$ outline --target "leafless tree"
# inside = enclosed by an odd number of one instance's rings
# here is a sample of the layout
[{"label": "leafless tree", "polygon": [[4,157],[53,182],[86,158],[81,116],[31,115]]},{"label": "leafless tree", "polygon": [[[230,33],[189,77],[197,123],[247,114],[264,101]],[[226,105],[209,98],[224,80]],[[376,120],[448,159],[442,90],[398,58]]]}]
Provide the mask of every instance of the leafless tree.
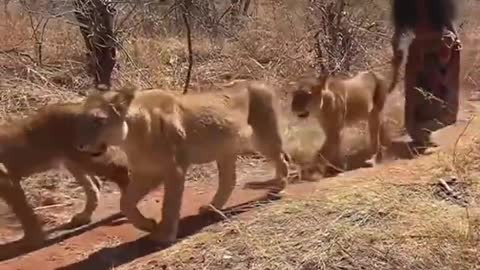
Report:
[{"label": "leafless tree", "polygon": [[183,13],[182,14],[184,21],[184,22],[186,29],[187,38],[188,58],[188,68],[184,87],[183,94],[185,94],[188,92],[188,88],[190,83],[191,75],[193,64],[192,39],[191,41],[191,29],[189,19],[190,15],[189,11],[191,6],[191,0],[185,0],[185,1],[182,8]]},{"label": "leafless tree", "polygon": [[111,77],[113,69],[116,63],[116,39],[113,28],[113,23],[115,16],[115,10],[108,0],[74,0],[75,8],[75,14],[76,18],[80,24],[80,30],[85,42],[90,60],[90,70],[94,77],[96,87],[100,90],[107,90],[111,88]]},{"label": "leafless tree", "polygon": [[372,35],[373,32],[380,33],[379,24],[373,19],[363,13],[359,14],[352,13],[352,10],[346,0],[311,0],[311,18],[315,18],[315,21],[311,24],[315,31],[314,49],[316,56],[316,69],[322,73],[347,73],[351,72],[353,67],[360,63],[364,62],[366,56],[364,44],[376,44],[374,38],[379,38]]}]

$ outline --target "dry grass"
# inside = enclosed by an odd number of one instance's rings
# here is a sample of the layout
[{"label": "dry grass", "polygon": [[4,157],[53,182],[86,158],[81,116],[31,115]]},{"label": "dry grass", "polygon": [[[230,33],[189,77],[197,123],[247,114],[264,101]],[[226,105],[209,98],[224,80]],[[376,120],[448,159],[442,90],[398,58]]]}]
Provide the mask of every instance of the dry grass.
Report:
[{"label": "dry grass", "polygon": [[286,200],[264,208],[244,219],[231,219],[207,229],[201,233],[176,245],[169,249],[149,256],[141,260],[118,268],[131,270],[164,269],[322,269],[477,269],[480,262],[480,213],[479,209],[480,185],[477,178],[480,141],[476,141],[457,151],[462,161],[455,165],[470,173],[465,174],[461,183],[463,195],[469,203],[467,208],[438,196],[440,188],[437,181],[441,177],[450,176],[452,167],[451,159],[442,154],[423,158],[415,163],[416,167],[409,169],[410,177],[417,180],[405,181],[405,174],[386,174],[386,170],[405,170],[404,166],[390,166],[377,178],[355,184],[318,192],[309,198]]},{"label": "dry grass", "polygon": [[[152,255],[146,260],[124,266],[120,269],[166,269],[456,269],[478,269],[480,255],[478,237],[480,226],[475,220],[480,190],[476,174],[480,169],[477,164],[479,146],[475,144],[462,150],[453,164],[451,155],[441,155],[424,162],[404,164],[385,173],[389,178],[388,184],[382,177],[369,175],[369,182],[334,189],[304,200],[286,200],[254,213],[249,220],[232,220],[211,228],[169,249]],[[193,33],[195,60],[192,81],[194,90],[211,88],[212,84],[234,77],[264,79],[274,83],[284,99],[288,81],[314,70],[316,62],[312,39],[313,35],[306,9],[306,1],[289,0],[279,1],[261,0],[255,10],[256,17],[247,19],[241,28],[224,35],[212,36],[199,31]],[[0,120],[5,121],[29,113],[46,104],[80,98],[91,83],[85,68],[84,47],[77,27],[68,23],[65,18],[50,18],[43,42],[42,65],[39,64],[28,16],[14,13],[8,20],[0,11],[0,35],[4,38],[0,42]],[[114,74],[114,81],[118,86],[128,80],[142,86],[181,89],[187,68],[187,51],[184,34],[166,30],[158,35],[135,29],[124,41],[120,50],[119,69]],[[77,200],[81,192],[67,175],[55,172],[30,177],[24,184],[34,207]],[[323,136],[314,120],[302,122],[285,113],[283,127],[287,149],[298,161],[308,160],[323,142]],[[468,209],[438,198],[436,185],[427,184],[395,185],[391,183],[406,177],[431,180],[454,173],[465,182],[471,199]],[[467,22],[463,30],[466,50],[462,73],[468,88],[477,87],[478,69],[478,50],[473,47],[477,39],[478,22],[473,19],[478,13],[479,5],[471,0],[465,1],[468,13],[463,19]],[[365,55],[360,62],[353,63],[353,70],[380,66],[388,57],[388,40],[377,33],[363,34],[366,38],[359,53]],[[403,124],[402,114],[403,98],[400,91],[389,97],[386,113],[392,132],[396,133]],[[361,134],[364,129],[361,125],[344,131],[345,153],[369,143]],[[370,0],[370,4],[380,7],[367,16],[378,19],[379,27],[389,33],[388,15],[383,0]],[[213,164],[193,168],[189,179],[204,181],[215,179],[216,172]],[[239,162],[240,175],[252,174],[263,162],[244,159]],[[288,97],[284,102],[286,113],[288,108]],[[169,22],[159,21],[166,29]]]},{"label": "dry grass", "polygon": [[[258,16],[246,19],[239,27],[229,29],[228,19],[219,24],[227,33],[213,36],[196,24],[193,34],[193,47],[195,59],[192,81],[192,91],[200,91],[207,88],[215,88],[214,84],[233,78],[245,78],[264,79],[278,86],[280,95],[284,100],[285,111],[288,111],[287,82],[313,70],[314,65],[317,60],[313,51],[313,32],[310,26],[312,17],[308,14],[307,1],[259,1],[254,13]],[[12,1],[10,18],[0,11],[0,35],[5,37],[0,43],[0,121],[12,121],[17,117],[22,117],[47,104],[78,99],[82,97],[92,82],[86,71],[85,49],[77,26],[72,23],[72,14],[67,12],[65,17],[52,17],[40,9],[38,13],[28,14]],[[175,90],[182,88],[187,68],[187,51],[184,33],[175,29],[183,29],[178,26],[168,29],[172,18],[166,17],[156,22],[164,31],[160,34],[152,34],[143,26],[137,29],[130,30],[122,41],[119,50],[119,69],[114,72],[113,79],[115,85],[120,85],[127,81],[133,82],[143,87],[157,87]],[[322,135],[316,123],[298,123],[287,113],[285,117],[284,133],[289,149],[305,159],[322,143]],[[56,181],[48,174],[42,174],[26,180],[25,185],[32,198],[38,198],[51,192],[33,183],[38,183],[38,179],[51,179],[46,181],[71,195],[68,186],[63,186],[64,181]],[[196,167],[192,170],[191,179],[200,180],[213,179],[216,173],[213,165]],[[32,25],[47,19],[48,23],[43,34],[41,59],[34,39],[43,33],[32,29]],[[369,63],[377,63],[382,57],[372,51],[364,51]],[[42,206],[41,201],[33,200],[33,206]],[[368,63],[363,62],[355,64],[356,69]],[[252,161],[241,162],[246,169]],[[387,40],[382,40],[375,49]],[[385,12],[381,9],[379,15]]]}]

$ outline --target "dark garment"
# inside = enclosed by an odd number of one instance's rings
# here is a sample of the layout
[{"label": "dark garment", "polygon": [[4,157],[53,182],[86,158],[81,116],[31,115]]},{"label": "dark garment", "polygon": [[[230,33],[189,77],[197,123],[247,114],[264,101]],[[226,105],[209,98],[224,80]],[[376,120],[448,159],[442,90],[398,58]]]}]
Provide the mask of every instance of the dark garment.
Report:
[{"label": "dark garment", "polygon": [[456,35],[447,29],[440,33],[436,32],[423,32],[417,31],[416,36],[409,48],[409,52],[405,72],[405,120],[406,128],[413,141],[418,142],[423,144],[428,142],[430,138],[430,133],[444,127],[455,123],[457,118],[459,103],[459,81],[460,61],[459,44]]},{"label": "dark garment", "polygon": [[[421,145],[428,145],[430,140],[430,133],[441,128],[455,123],[458,114],[459,98],[460,44],[453,25],[457,0],[393,0],[393,20],[395,28],[392,44],[394,50],[393,65],[393,75],[392,87],[397,81],[400,67],[403,57],[402,49],[408,50],[408,56],[405,69],[405,121],[406,129],[413,141]],[[403,35],[410,31],[414,33],[414,38],[411,44],[407,45],[408,37]]]},{"label": "dark garment", "polygon": [[418,26],[419,22],[427,21],[430,28],[437,31],[442,31],[442,29],[453,21],[457,14],[459,0],[393,0],[392,11],[392,19],[396,29],[414,29]]}]

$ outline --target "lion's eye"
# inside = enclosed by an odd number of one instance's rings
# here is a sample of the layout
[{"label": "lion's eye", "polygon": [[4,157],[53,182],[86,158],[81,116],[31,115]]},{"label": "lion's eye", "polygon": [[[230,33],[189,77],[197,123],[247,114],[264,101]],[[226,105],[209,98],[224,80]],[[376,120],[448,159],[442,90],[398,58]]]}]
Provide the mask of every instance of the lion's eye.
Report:
[{"label": "lion's eye", "polygon": [[106,113],[102,111],[98,110],[91,112],[92,122],[93,120],[94,124],[101,126],[105,124],[106,124],[108,117]]}]

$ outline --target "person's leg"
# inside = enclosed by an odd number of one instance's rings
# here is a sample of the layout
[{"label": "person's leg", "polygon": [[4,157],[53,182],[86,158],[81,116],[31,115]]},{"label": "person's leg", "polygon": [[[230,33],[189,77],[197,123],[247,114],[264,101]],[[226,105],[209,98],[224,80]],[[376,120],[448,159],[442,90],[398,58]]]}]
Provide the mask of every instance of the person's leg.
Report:
[{"label": "person's leg", "polygon": [[419,43],[413,43],[410,47],[407,61],[405,69],[405,109],[404,114],[405,125],[407,132],[411,138],[414,145],[422,146],[429,143],[430,132],[427,130],[422,130],[419,124],[419,116],[427,110],[429,109],[426,101],[427,95],[425,95],[425,91],[422,87],[421,78],[420,74],[423,68],[423,54],[418,44]]},{"label": "person's leg", "polygon": [[445,124],[450,125],[454,124],[457,119],[459,108],[460,81],[460,50],[452,49],[452,56],[446,70],[445,79],[445,86],[447,91],[446,96],[446,110],[444,118],[442,120]]},{"label": "person's leg", "polygon": [[419,111],[417,122],[420,128],[429,130],[433,132],[440,129],[455,123],[457,118],[459,106],[459,73],[460,67],[459,62],[460,58],[459,51],[453,49],[448,45],[444,47],[449,50],[448,61],[442,61],[442,52],[428,55],[428,60],[424,70],[423,80],[419,85],[424,85],[427,90],[430,97],[425,100],[425,104],[421,106],[423,110]]}]

